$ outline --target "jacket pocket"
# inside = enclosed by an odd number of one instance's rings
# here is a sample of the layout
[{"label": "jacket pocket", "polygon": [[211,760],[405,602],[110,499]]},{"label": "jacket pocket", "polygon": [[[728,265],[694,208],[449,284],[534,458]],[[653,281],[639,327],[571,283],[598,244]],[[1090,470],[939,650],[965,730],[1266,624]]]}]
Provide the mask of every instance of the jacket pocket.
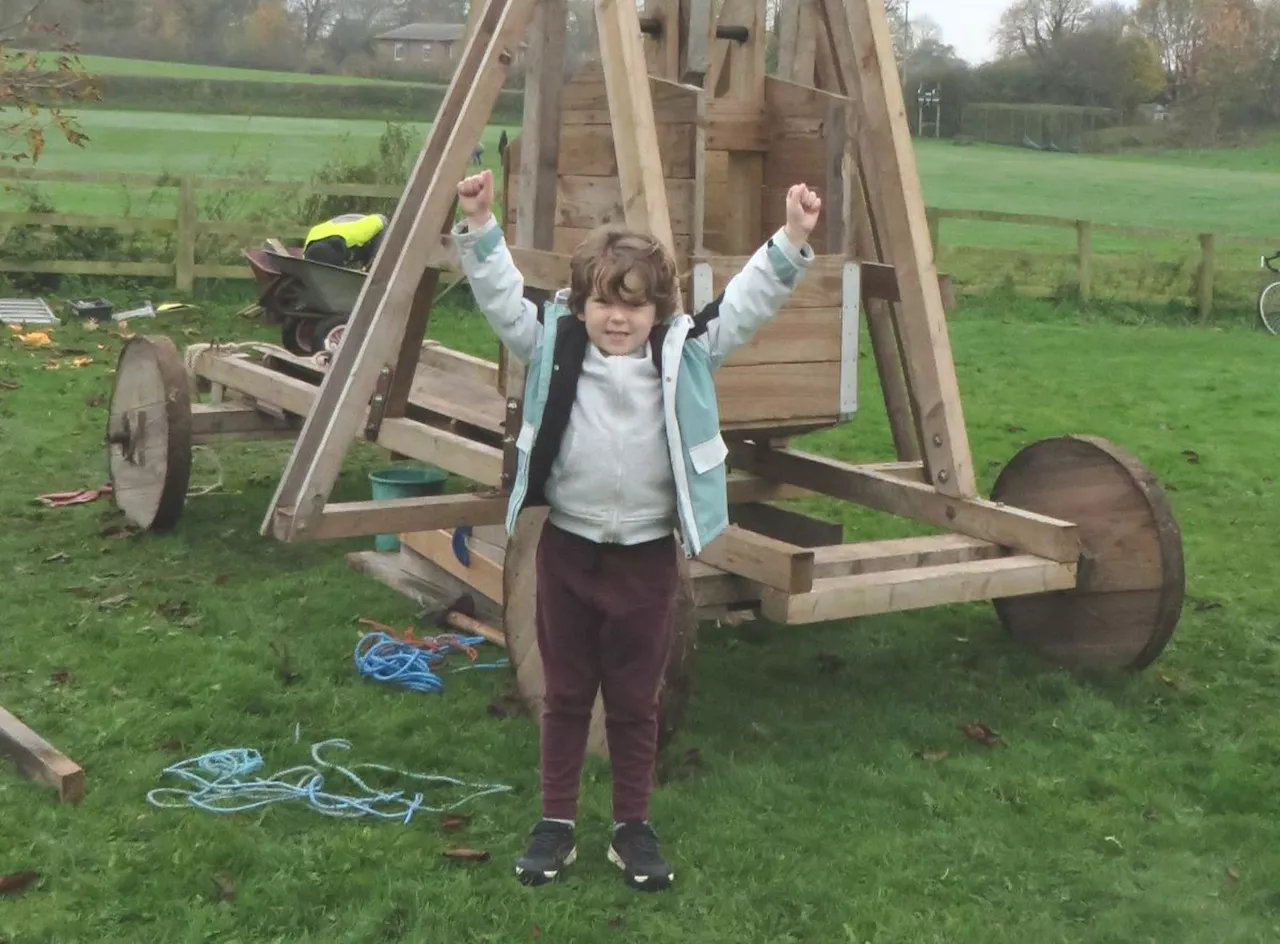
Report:
[{"label": "jacket pocket", "polygon": [[728,450],[722,436],[718,432],[714,437],[704,442],[689,447],[689,457],[695,473],[701,475],[724,463],[728,455]]},{"label": "jacket pocket", "polygon": [[533,425],[527,422],[522,425],[521,430],[516,441],[516,447],[518,451],[525,452],[531,451],[535,438],[535,429]]}]

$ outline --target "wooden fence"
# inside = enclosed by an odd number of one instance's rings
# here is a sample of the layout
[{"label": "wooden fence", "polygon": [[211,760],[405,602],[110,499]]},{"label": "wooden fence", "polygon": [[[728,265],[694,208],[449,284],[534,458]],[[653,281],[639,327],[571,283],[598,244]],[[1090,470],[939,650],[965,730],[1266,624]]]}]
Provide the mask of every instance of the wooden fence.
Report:
[{"label": "wooden fence", "polygon": [[[270,237],[301,240],[308,227],[295,224],[281,226],[247,220],[200,220],[198,194],[203,191],[273,192],[300,196],[312,194],[398,199],[403,187],[390,185],[313,184],[297,181],[185,175],[44,171],[0,167],[0,189],[9,181],[177,190],[175,216],[106,216],[0,211],[0,239],[13,226],[106,228],[121,231],[150,230],[175,234],[173,260],[145,262],[85,260],[0,261],[0,273],[13,272],[172,278],[179,291],[190,291],[196,279],[251,279],[247,265],[207,264],[196,262],[197,240],[203,234],[231,235],[245,241]],[[1103,233],[1143,240],[1190,241],[1199,245],[1199,260],[1194,297],[1188,299],[1202,319],[1209,319],[1213,308],[1217,248],[1231,243],[1259,248],[1266,238],[1113,225],[1049,216],[931,207],[926,210],[934,251],[940,251],[940,227],[943,219],[1075,230],[1077,251],[1071,256],[1040,256],[1068,260],[1074,267],[1080,299],[1087,301],[1094,296],[1093,235]]]}]

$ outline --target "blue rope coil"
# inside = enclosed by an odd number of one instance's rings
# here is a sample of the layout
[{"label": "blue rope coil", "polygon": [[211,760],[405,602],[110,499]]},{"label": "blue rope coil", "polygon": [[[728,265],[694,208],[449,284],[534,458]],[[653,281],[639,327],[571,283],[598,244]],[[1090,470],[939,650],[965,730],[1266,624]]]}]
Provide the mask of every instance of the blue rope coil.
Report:
[{"label": "blue rope coil", "polygon": [[[158,788],[147,793],[147,803],[161,809],[190,807],[221,814],[240,813],[277,803],[302,802],[319,814],[341,818],[372,817],[409,823],[416,812],[443,813],[484,796],[512,791],[512,787],[500,784],[470,784],[449,776],[421,774],[372,763],[344,766],[322,760],[320,750],[331,747],[349,751],[351,744],[344,739],[331,739],[311,745],[313,764],[290,768],[266,778],[252,776],[263,768],[263,760],[258,750],[239,748],[216,750],[165,768],[164,773],[187,781],[191,788]],[[355,773],[356,769],[384,772],[427,783],[475,789],[472,793],[450,804],[438,807],[425,805],[423,793],[375,790]],[[361,791],[362,795],[336,793],[326,789],[325,770],[340,774]]]},{"label": "blue rope coil", "polygon": [[[448,654],[485,643],[483,636],[451,636],[439,637],[443,643],[431,651],[396,639],[384,632],[372,632],[363,636],[355,646],[353,658],[357,670],[362,676],[375,681],[398,684],[410,690],[423,693],[442,693],[445,683],[434,669]],[[455,668],[455,672],[476,669],[505,668],[509,663],[506,658],[487,663],[471,663]]]}]

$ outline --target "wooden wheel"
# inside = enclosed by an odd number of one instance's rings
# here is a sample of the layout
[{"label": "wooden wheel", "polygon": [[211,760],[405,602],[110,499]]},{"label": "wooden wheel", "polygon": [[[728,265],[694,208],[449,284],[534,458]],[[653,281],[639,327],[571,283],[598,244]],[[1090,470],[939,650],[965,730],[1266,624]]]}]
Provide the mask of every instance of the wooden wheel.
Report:
[{"label": "wooden wheel", "polygon": [[189,381],[182,358],[171,339],[161,336],[138,336],[126,342],[118,361],[107,429],[110,473],[114,501],[130,520],[143,529],[161,531],[173,528],[182,513],[190,477],[192,441]]},{"label": "wooden wheel", "polygon": [[[546,518],[546,508],[537,508],[522,513],[506,546],[503,580],[504,614],[503,623],[507,652],[519,691],[535,720],[540,723],[544,689],[544,682],[536,635],[536,558],[538,545]],[[665,747],[675,735],[691,690],[696,653],[697,623],[687,561],[677,549],[682,577],[676,603],[675,638],[660,697],[659,710],[659,750]],[[588,753],[608,757],[602,696],[597,695],[588,736]]]},{"label": "wooden wheel", "polygon": [[1059,663],[1072,668],[1123,668],[1141,670],[1155,661],[1172,636],[1183,607],[1185,577],[1181,535],[1163,490],[1152,473],[1141,462],[1104,439],[1072,436],[1041,441],[1022,450],[1001,473],[993,489],[992,500],[1076,523],[1083,546],[1077,586],[1073,590],[995,601],[996,612],[1010,633]]}]

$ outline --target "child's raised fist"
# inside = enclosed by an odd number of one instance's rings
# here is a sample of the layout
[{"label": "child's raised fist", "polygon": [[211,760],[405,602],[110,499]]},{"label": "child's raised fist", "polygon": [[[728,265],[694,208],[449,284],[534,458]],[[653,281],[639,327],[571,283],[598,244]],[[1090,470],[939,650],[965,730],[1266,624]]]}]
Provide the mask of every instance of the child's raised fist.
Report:
[{"label": "child's raised fist", "polygon": [[823,203],[817,193],[810,189],[803,182],[790,187],[786,199],[786,234],[794,245],[801,246],[805,244],[817,223]]},{"label": "child's raised fist", "polygon": [[469,225],[475,228],[487,223],[492,211],[493,195],[492,173],[487,169],[478,174],[467,177],[458,184],[459,205]]}]

